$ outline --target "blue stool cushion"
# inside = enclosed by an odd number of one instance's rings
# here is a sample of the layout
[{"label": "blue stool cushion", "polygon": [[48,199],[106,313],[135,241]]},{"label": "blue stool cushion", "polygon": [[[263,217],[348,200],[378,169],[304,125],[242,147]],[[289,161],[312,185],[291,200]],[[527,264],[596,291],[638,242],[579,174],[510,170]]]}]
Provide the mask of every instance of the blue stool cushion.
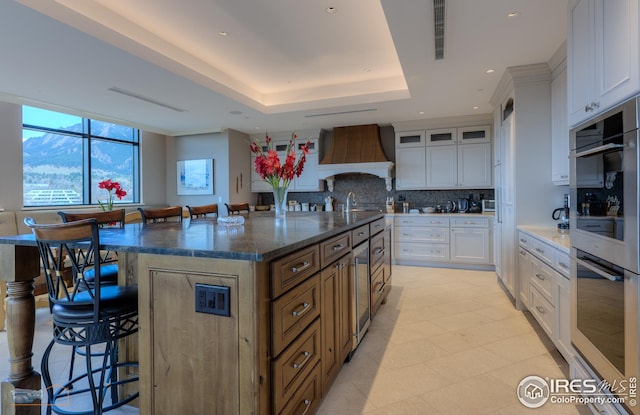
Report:
[{"label": "blue stool cushion", "polygon": [[[101,284],[106,285],[112,285],[117,284],[118,272],[118,265],[115,263],[111,264],[105,264],[101,265]],[[90,285],[94,283],[95,275],[94,268],[86,270],[83,274],[85,279]]]}]

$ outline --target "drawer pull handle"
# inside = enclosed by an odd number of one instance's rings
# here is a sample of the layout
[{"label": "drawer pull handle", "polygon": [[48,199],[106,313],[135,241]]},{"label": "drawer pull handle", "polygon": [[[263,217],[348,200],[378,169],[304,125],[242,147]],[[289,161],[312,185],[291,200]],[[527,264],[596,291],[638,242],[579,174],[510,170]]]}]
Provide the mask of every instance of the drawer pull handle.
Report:
[{"label": "drawer pull handle", "polygon": [[375,294],[379,294],[383,292],[384,291],[385,283],[383,282],[378,282],[376,285],[376,287],[380,287],[379,289],[375,289],[374,292]]},{"label": "drawer pull handle", "polygon": [[301,415],[306,415],[308,411],[311,406],[312,400],[306,399],[303,402],[305,406],[305,410],[303,411]]},{"label": "drawer pull handle", "polygon": [[536,273],[535,276],[540,280],[544,281],[545,279],[543,275]]},{"label": "drawer pull handle", "polygon": [[520,254],[524,256],[526,256],[526,251],[522,250],[520,250]]},{"label": "drawer pull handle", "polygon": [[291,272],[295,273],[300,272],[304,270],[310,266],[310,264],[308,261],[304,261],[300,264],[298,264],[298,265],[291,268]]},{"label": "drawer pull handle", "polygon": [[559,262],[559,264],[558,265],[563,268],[567,269],[570,267],[568,266],[563,262]]},{"label": "drawer pull handle", "polygon": [[384,254],[384,249],[382,248],[377,248],[374,253],[374,255],[378,256],[382,254]]},{"label": "drawer pull handle", "polygon": [[294,369],[298,369],[302,367],[309,359],[311,355],[311,353],[307,351],[303,351],[305,352],[302,352],[303,358],[302,362],[298,364],[299,363],[294,362],[292,365],[292,366]]},{"label": "drawer pull handle", "polygon": [[335,245],[332,247],[333,251],[337,251],[343,249],[344,247],[344,245],[342,244],[337,244],[339,245]]},{"label": "drawer pull handle", "polygon": [[537,311],[542,314],[546,313],[545,312],[545,309],[544,308],[540,306],[536,306]]},{"label": "drawer pull handle", "polygon": [[304,304],[303,302],[301,309],[292,311],[292,316],[296,317],[301,315],[310,309],[309,308],[310,304],[305,302]]},{"label": "drawer pull handle", "polygon": [[411,236],[411,234],[403,233],[403,236]]},{"label": "drawer pull handle", "polygon": [[361,231],[361,232],[358,233],[358,236],[365,236],[366,234],[366,233]]},{"label": "drawer pull handle", "polygon": [[544,250],[539,248],[535,248],[536,251],[542,254],[544,254],[545,251]]},{"label": "drawer pull handle", "polygon": [[527,242],[527,240],[522,238],[521,237],[520,242],[525,243]]},{"label": "drawer pull handle", "polygon": [[434,224],[440,224],[443,222],[439,221],[432,221],[429,223]]},{"label": "drawer pull handle", "polygon": [[475,222],[471,221],[465,221],[464,224],[475,224]]},{"label": "drawer pull handle", "polygon": [[377,228],[379,228],[383,225],[379,224],[376,224],[375,227]]}]

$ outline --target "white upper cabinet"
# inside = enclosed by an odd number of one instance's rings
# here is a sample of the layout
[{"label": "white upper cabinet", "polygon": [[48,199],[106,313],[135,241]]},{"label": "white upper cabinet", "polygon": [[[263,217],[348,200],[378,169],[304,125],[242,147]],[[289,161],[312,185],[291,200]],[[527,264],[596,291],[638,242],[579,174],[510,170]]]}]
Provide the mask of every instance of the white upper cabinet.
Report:
[{"label": "white upper cabinet", "polygon": [[426,152],[426,178],[427,188],[453,189],[458,186],[457,175],[457,147],[455,144],[447,146],[437,146],[427,147]]},{"label": "white upper cabinet", "polygon": [[558,70],[554,72],[554,76],[551,82],[551,122],[552,144],[552,180],[555,185],[569,185],[569,129],[567,119],[567,78],[566,65],[562,65]]},{"label": "white upper cabinet", "polygon": [[461,127],[457,128],[456,134],[457,138],[457,143],[460,144],[488,143],[491,141],[491,128],[488,124],[487,126],[473,127]]},{"label": "white upper cabinet", "polygon": [[492,186],[492,174],[491,151],[490,143],[481,143],[466,144],[458,146],[458,167],[457,181],[459,187],[465,187],[488,188]]},{"label": "white upper cabinet", "polygon": [[492,167],[491,126],[486,124],[481,126],[444,128],[402,132],[396,133],[396,190],[447,189],[465,188],[480,189],[492,187]]},{"label": "white upper cabinet", "polygon": [[406,147],[425,147],[425,130],[419,130],[417,131],[412,131],[402,132],[396,133],[395,138],[395,144],[397,148]]},{"label": "white upper cabinet", "polygon": [[638,44],[638,0],[571,0],[569,7],[569,20],[567,41],[568,47],[568,114],[569,126],[574,126],[608,109],[627,98],[637,94],[640,90],[640,70]]},{"label": "white upper cabinet", "polygon": [[440,129],[426,130],[426,145],[429,146],[456,145],[457,141],[457,132],[456,128],[446,128]]},{"label": "white upper cabinet", "polygon": [[395,168],[396,184],[396,190],[402,190],[423,189],[426,187],[425,152],[425,147],[396,147],[396,164]]}]

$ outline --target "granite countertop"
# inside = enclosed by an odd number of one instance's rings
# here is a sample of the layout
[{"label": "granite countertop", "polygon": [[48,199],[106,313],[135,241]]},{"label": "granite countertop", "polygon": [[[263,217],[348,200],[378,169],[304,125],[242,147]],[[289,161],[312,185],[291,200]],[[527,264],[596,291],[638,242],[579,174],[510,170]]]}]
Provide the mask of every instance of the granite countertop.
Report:
[{"label": "granite countertop", "polygon": [[528,225],[520,225],[518,229],[542,240],[567,253],[570,251],[570,233],[564,234],[560,233],[557,228],[549,227],[544,227]]},{"label": "granite countertop", "polygon": [[[246,216],[244,225],[231,227],[219,225],[215,218],[210,218],[193,220],[186,219],[181,223],[173,222],[149,224],[127,224],[124,229],[116,228],[107,228],[100,231],[101,248],[115,251],[170,255],[259,261],[267,261],[331,237],[345,231],[384,217],[383,213],[362,211],[345,214],[338,212],[287,212],[286,218],[276,220],[273,213],[256,212]],[[33,234],[0,237],[0,244],[35,246]]]}]

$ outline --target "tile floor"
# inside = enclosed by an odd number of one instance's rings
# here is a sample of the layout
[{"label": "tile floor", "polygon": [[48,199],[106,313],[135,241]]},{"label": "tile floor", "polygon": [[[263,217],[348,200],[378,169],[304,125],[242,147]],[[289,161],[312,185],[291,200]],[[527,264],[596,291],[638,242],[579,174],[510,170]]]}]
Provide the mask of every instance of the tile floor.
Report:
[{"label": "tile floor", "polygon": [[[516,396],[516,385],[528,374],[561,379],[568,376],[567,364],[528,314],[516,310],[496,281],[495,273],[474,271],[394,266],[393,287],[387,303],[380,308],[363,342],[349,363],[345,365],[318,410],[317,415],[343,415],[362,414],[373,415],[416,414],[442,415],[457,414],[491,415],[544,414],[591,414],[586,407],[548,403],[539,409],[528,409],[521,405]],[[41,353],[50,339],[50,318],[47,309],[38,309],[37,314],[34,364],[39,365]],[[0,332],[0,379],[7,378],[6,349],[6,332]],[[53,358],[56,373],[67,374],[68,353],[64,351]],[[138,414],[137,409],[129,407],[110,412],[114,414]]]}]

